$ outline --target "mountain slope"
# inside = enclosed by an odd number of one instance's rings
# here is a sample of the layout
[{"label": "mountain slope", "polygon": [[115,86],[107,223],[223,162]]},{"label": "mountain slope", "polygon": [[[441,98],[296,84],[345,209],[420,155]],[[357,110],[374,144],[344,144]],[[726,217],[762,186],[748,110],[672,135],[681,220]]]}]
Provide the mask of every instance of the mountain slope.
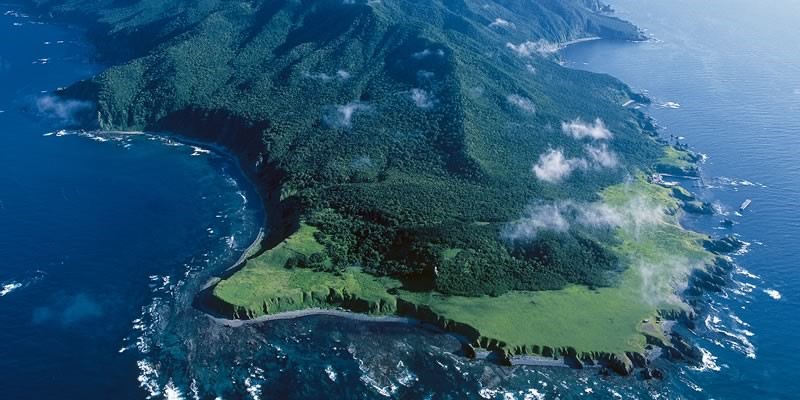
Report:
[{"label": "mountain slope", "polygon": [[[96,100],[99,125],[105,129],[169,130],[210,138],[234,148],[273,187],[281,186],[280,207],[298,211],[291,216],[317,225],[327,237],[327,256],[339,267],[357,263],[370,272],[423,281],[443,292],[473,295],[519,289],[557,288],[569,283],[607,285],[613,282],[603,270],[619,269],[605,254],[582,263],[555,263],[556,269],[536,257],[516,257],[499,235],[504,224],[519,217],[528,203],[563,198],[591,200],[604,187],[646,167],[662,150],[644,129],[643,117],[618,106],[635,95],[612,78],[562,68],[550,58],[557,42],[593,35],[638,39],[636,28],[619,20],[595,13],[578,1],[423,1],[343,2],[339,1],[235,2],[231,1],[169,2],[147,0],[135,2],[107,2],[89,12],[89,2],[42,2],[53,12],[89,14],[101,21],[91,32],[108,56],[122,62],[92,80],[71,87],[63,94]],[[583,157],[587,145],[562,133],[561,123],[579,118],[589,122],[600,117],[616,138],[607,148],[623,161],[613,168],[583,168],[559,185],[535,179],[530,166],[547,150],[558,149],[567,159]],[[447,267],[437,259],[442,248],[472,246],[474,262],[491,268],[474,272],[487,283],[474,288],[445,281]],[[581,242],[604,254],[603,232],[574,232]],[[294,225],[273,216],[273,225]],[[475,222],[490,223],[472,230]]]}]

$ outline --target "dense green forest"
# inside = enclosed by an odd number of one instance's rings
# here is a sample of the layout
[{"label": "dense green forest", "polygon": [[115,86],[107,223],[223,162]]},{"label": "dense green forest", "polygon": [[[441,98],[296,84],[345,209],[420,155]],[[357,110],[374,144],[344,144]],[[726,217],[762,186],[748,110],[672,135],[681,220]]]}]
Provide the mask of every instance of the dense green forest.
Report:
[{"label": "dense green forest", "polygon": [[555,43],[591,36],[630,40],[642,38],[636,27],[600,12],[606,8],[595,0],[335,0],[196,0],[35,0],[39,8],[55,16],[78,16],[94,22],[89,33],[111,67],[98,76],[61,91],[62,96],[93,100],[97,107],[92,119],[102,129],[171,131],[216,141],[233,149],[264,190],[273,235],[286,237],[301,221],[317,228],[316,239],[326,250],[312,259],[292,260],[287,267],[337,270],[356,265],[373,275],[398,277],[408,288],[463,295],[498,295],[511,290],[555,289],[574,282],[595,287],[613,285],[623,265],[609,249],[614,245],[610,231],[576,225],[567,230],[509,239],[504,233],[533,202],[597,201],[599,191],[641,171],[649,171],[665,151],[642,113],[622,106],[628,100],[646,101],[614,78],[561,67]]}]

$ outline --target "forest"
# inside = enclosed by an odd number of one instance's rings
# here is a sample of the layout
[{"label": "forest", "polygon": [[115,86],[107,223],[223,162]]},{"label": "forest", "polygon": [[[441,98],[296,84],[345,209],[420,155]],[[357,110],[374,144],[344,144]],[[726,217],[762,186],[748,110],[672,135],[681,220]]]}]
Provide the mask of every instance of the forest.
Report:
[{"label": "forest", "polygon": [[629,40],[643,38],[634,26],[602,12],[605,7],[593,0],[525,0],[279,1],[51,0],[36,0],[40,8],[58,16],[80,15],[96,21],[89,33],[99,45],[100,54],[112,67],[99,75],[58,92],[60,96],[94,101],[98,129],[167,131],[213,140],[231,148],[260,186],[281,191],[267,209],[292,211],[270,215],[270,228],[307,224],[316,228],[315,237],[325,251],[312,257],[288,261],[286,267],[338,271],[354,265],[373,275],[395,277],[410,289],[465,296],[500,295],[509,291],[555,289],[570,285],[612,286],[625,265],[613,252],[613,231],[579,226],[512,239],[503,233],[534,203],[599,200],[599,192],[643,171],[648,173],[665,153],[651,122],[641,112],[621,106],[629,100],[647,101],[613,77],[564,68],[559,63],[557,43],[590,36]]}]

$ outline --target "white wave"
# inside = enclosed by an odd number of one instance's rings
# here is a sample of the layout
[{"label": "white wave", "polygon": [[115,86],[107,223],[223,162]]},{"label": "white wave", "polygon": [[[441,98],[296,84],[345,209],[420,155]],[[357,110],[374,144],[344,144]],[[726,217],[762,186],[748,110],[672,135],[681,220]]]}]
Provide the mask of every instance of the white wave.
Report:
[{"label": "white wave", "polygon": [[0,289],[0,297],[4,296],[10,293],[15,290],[21,288],[23,285],[20,283],[16,282],[13,282],[9,283],[3,284],[2,289]]},{"label": "white wave", "polygon": [[680,103],[676,102],[668,101],[669,102],[662,103],[661,106],[663,108],[678,109],[681,107]]},{"label": "white wave", "polygon": [[698,371],[719,371],[722,369],[716,363],[717,357],[715,356],[709,351],[701,347],[698,347],[701,353],[701,358],[702,366],[692,367],[689,368]]},{"label": "white wave", "polygon": [[750,327],[750,324],[744,321],[733,313],[732,313],[728,316],[738,324],[742,326],[749,327]]},{"label": "white wave", "polygon": [[167,400],[184,400],[183,394],[180,389],[176,386],[171,378],[164,388],[164,398]]},{"label": "white wave", "polygon": [[200,396],[198,387],[196,379],[192,378],[190,386],[190,390],[192,393],[192,398],[195,400],[200,400]]},{"label": "white wave", "polygon": [[499,389],[481,388],[478,393],[482,398],[487,399],[492,399],[496,397],[499,394],[503,392],[503,390]]},{"label": "white wave", "polygon": [[688,380],[681,379],[688,387],[696,392],[703,392],[703,389],[698,385]]},{"label": "white wave", "polygon": [[155,367],[147,360],[139,360],[137,363],[140,373],[137,379],[140,383],[140,385],[148,394],[147,399],[150,399],[161,394],[160,388],[157,381],[159,374]]},{"label": "white wave", "polygon": [[205,154],[210,154],[211,152],[210,150],[206,149],[196,146],[191,146],[193,150],[193,154],[192,152],[191,156],[199,156]]},{"label": "white wave", "polygon": [[46,274],[44,271],[36,270],[31,273],[26,273],[22,275],[6,281],[0,287],[0,297],[3,297],[15,291],[33,284],[44,278]]},{"label": "white wave", "polygon": [[705,320],[705,325],[707,329],[720,335],[721,335],[721,340],[728,344],[728,347],[733,350],[744,354],[747,358],[756,359],[756,350],[754,345],[749,341],[748,337],[753,336],[753,333],[747,330],[733,329],[735,332],[728,331],[729,328],[722,324],[722,322],[720,318],[716,316],[707,316]]},{"label": "white wave", "polygon": [[749,253],[751,244],[750,242],[742,241],[742,246],[737,250],[730,254],[735,255],[737,256],[742,255]]},{"label": "white wave", "polygon": [[418,380],[417,376],[409,369],[405,367],[402,361],[398,361],[397,368],[401,370],[400,374],[397,379],[400,384],[404,386],[409,387]]},{"label": "white wave", "polygon": [[737,265],[737,266],[734,271],[736,274],[748,277],[749,278],[758,280],[762,279],[758,275],[754,274],[747,270]]},{"label": "white wave", "polygon": [[8,10],[2,15],[7,16],[8,16],[16,18],[29,18],[29,15],[12,10]]},{"label": "white wave", "polygon": [[764,292],[765,293],[775,300],[780,300],[782,297],[781,293],[776,290],[772,289],[765,289]]},{"label": "white wave", "polygon": [[396,391],[399,388],[393,384],[391,384],[384,386],[380,385],[376,380],[371,377],[367,375],[361,375],[360,380],[381,395],[385,397],[391,397]]},{"label": "white wave", "polygon": [[248,377],[244,379],[244,384],[247,392],[252,399],[257,400],[261,398],[262,391],[261,390],[261,383],[254,383],[253,377]]},{"label": "white wave", "polygon": [[737,287],[740,292],[748,294],[752,293],[752,291],[757,287],[753,284],[745,282],[743,282],[735,281],[734,279],[734,285],[735,283]]},{"label": "white wave", "polygon": [[332,382],[336,382],[337,378],[337,374],[336,373],[333,369],[331,365],[328,365],[325,369],[325,371],[328,377]]}]

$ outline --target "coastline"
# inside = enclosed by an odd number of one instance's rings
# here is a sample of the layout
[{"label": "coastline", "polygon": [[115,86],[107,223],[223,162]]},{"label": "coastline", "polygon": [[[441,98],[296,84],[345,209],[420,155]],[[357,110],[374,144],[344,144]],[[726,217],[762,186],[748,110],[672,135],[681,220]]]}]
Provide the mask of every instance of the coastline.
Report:
[{"label": "coastline", "polygon": [[[237,166],[257,194],[262,203],[265,219],[257,238],[242,254],[236,262],[225,270],[222,275],[232,272],[245,263],[256,247],[272,232],[266,232],[264,227],[269,227],[270,222],[279,222],[269,219],[269,202],[263,192],[263,185],[257,185],[251,171],[243,167],[242,160],[232,150],[213,141],[205,141],[194,139],[181,135],[163,132],[159,133],[154,132],[153,135],[169,138],[178,142],[189,145],[196,145],[211,149],[218,153],[231,159]],[[395,318],[399,321],[408,320],[403,317],[378,317],[352,312],[320,309],[310,309],[306,310],[283,312],[249,320],[226,320],[235,325],[232,321],[243,321],[236,326],[240,326],[246,323],[254,323],[285,319],[299,318],[312,315],[332,315],[350,319],[367,321],[376,320],[394,321]],[[578,39],[561,44],[560,48],[576,44],[601,39],[596,37]],[[127,132],[121,131],[102,131],[114,134],[150,134],[136,131]],[[213,286],[213,282],[204,287],[207,288]],[[215,318],[210,314],[209,317]]]},{"label": "coastline", "polygon": [[[242,161],[231,149],[216,142],[192,138],[184,135],[162,131],[145,132],[141,131],[129,131],[99,130],[100,133],[115,135],[150,135],[169,140],[198,149],[208,150],[233,162],[261,201],[264,220],[254,241],[245,249],[236,261],[207,281],[195,295],[194,307],[205,314],[216,323],[233,328],[253,324],[266,323],[277,320],[287,320],[315,316],[329,316],[363,322],[380,322],[414,324],[433,324],[437,329],[460,338],[459,334],[448,327],[448,320],[442,325],[434,321],[396,314],[388,315],[372,315],[360,312],[350,311],[338,307],[332,308],[324,308],[314,307],[300,310],[279,312],[250,319],[230,318],[215,311],[211,301],[211,293],[217,283],[241,269],[258,250],[266,250],[269,246],[263,248],[262,244],[269,233],[269,204],[263,194],[262,187],[256,184],[255,177],[243,166]],[[587,366],[608,366],[623,375],[632,373],[635,367],[646,367],[638,362],[645,355],[636,353],[618,354],[591,351],[581,353],[569,348],[546,348],[542,355],[522,353],[494,344],[494,340],[487,338],[489,345],[485,346],[472,343],[468,340],[462,340],[462,344],[469,346],[471,350],[483,349],[490,359],[498,360],[505,365],[523,365],[580,368]],[[569,45],[602,39],[594,37],[570,41],[564,45]],[[675,332],[671,330],[665,335]]]},{"label": "coastline", "polygon": [[[248,320],[217,317],[206,313],[207,317],[216,323],[227,327],[236,328],[248,325],[267,323],[273,321],[283,321],[318,316],[334,317],[351,321],[370,323],[392,323],[416,326],[426,326],[456,339],[462,344],[462,348],[470,346],[468,340],[463,336],[422,320],[410,317],[387,315],[372,315],[340,309],[309,308],[304,310],[290,311],[267,315]],[[563,357],[549,357],[534,355],[515,355],[506,361],[513,366],[530,366],[560,368],[575,368],[575,363],[570,363]],[[500,361],[496,352],[488,350],[474,351],[474,357],[467,357],[472,359],[496,363]],[[591,367],[600,368],[599,364]]]},{"label": "coastline", "polygon": [[246,259],[256,253],[262,242],[268,234],[267,230],[269,219],[266,197],[264,195],[260,186],[256,184],[255,176],[249,170],[243,166],[242,161],[232,150],[221,144],[215,142],[196,139],[179,134],[163,131],[161,132],[105,130],[97,130],[96,132],[101,134],[118,135],[150,135],[156,137],[173,141],[180,144],[190,146],[194,148],[196,152],[199,150],[206,150],[226,159],[236,166],[237,171],[246,182],[243,182],[250,187],[252,193],[256,195],[261,206],[261,211],[264,215],[257,235],[253,242],[245,249],[237,261],[223,271],[223,273],[227,272],[246,261]]},{"label": "coastline", "polygon": [[417,319],[399,316],[383,315],[380,316],[354,312],[341,309],[327,309],[315,307],[296,311],[289,311],[261,316],[253,319],[235,319],[216,317],[208,314],[209,318],[220,324],[231,327],[263,323],[278,320],[289,320],[312,316],[331,316],[355,321],[370,322],[400,323],[413,325],[425,323]]}]

